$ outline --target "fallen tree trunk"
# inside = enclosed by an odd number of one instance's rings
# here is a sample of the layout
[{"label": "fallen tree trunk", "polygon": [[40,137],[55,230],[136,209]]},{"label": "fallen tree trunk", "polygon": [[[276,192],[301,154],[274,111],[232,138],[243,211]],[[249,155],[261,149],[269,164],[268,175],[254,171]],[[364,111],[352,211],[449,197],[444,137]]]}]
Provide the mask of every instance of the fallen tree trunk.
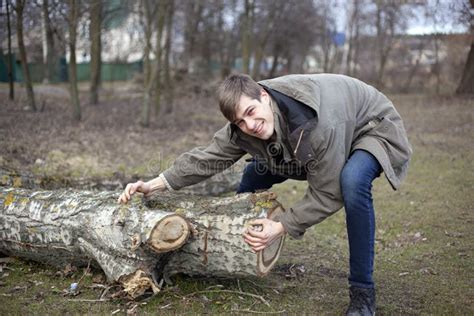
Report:
[{"label": "fallen tree trunk", "polygon": [[84,266],[90,262],[103,270],[109,280],[120,282],[131,297],[139,296],[149,289],[157,292],[162,279],[177,273],[183,273],[191,275],[232,276],[265,275],[277,260],[285,237],[255,255],[243,240],[242,234],[251,218],[268,216],[277,220],[283,210],[273,194],[267,193],[239,195],[227,198],[207,198],[175,193],[161,194],[145,201],[136,196],[126,205],[117,205],[118,192],[100,192],[67,190],[49,191],[34,191],[23,189],[0,187],[0,251],[8,255],[26,258],[62,268],[68,264]]},{"label": "fallen tree trunk", "polygon": [[[15,170],[0,168],[0,186],[10,186],[18,188],[33,189],[55,190],[67,188],[72,188],[81,190],[110,191],[124,189],[127,183],[137,181],[139,177],[128,178],[122,175],[117,174],[108,179],[102,178],[83,178],[46,175],[37,175],[26,172],[19,172]],[[200,183],[185,188],[181,191],[186,193],[204,196],[218,196],[227,193],[237,191],[243,172],[230,169],[216,175]]]},{"label": "fallen tree trunk", "polygon": [[278,258],[284,241],[284,237],[278,240],[263,251],[254,254],[243,240],[242,235],[249,220],[257,217],[262,218],[266,217],[278,221],[280,214],[284,211],[280,203],[276,199],[276,195],[270,191],[257,194],[243,194],[227,198],[190,198],[183,200],[181,195],[171,195],[164,205],[164,201],[160,195],[146,202],[151,209],[169,209],[178,206],[174,212],[183,216],[192,224],[194,235],[176,254],[170,257],[169,262],[164,269],[165,275],[171,275],[183,272],[189,275],[227,276],[244,276],[255,275],[262,276],[267,274]]}]

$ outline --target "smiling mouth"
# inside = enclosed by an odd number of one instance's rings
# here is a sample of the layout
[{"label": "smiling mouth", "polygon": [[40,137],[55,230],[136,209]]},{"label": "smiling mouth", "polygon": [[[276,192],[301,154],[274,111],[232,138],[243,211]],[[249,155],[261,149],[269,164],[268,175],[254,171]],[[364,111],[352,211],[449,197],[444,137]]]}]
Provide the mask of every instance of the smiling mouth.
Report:
[{"label": "smiling mouth", "polygon": [[263,123],[259,123],[261,124],[255,129],[254,134],[259,135],[263,130],[263,124],[265,123],[261,122]]}]

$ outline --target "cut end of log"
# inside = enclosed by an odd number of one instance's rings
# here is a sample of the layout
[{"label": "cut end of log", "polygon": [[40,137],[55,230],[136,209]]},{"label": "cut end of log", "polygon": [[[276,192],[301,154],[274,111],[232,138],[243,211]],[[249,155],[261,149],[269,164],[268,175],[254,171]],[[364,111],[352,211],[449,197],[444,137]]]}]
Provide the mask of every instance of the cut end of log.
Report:
[{"label": "cut end of log", "polygon": [[[257,253],[257,275],[264,276],[270,271],[277,261],[284,243],[285,235],[283,235],[266,248],[262,250]],[[281,206],[277,206],[268,213],[268,218],[275,221],[279,221],[279,218],[284,211],[284,210]]]},{"label": "cut end of log", "polygon": [[157,252],[160,253],[168,252],[179,248],[185,243],[190,234],[190,230],[188,222],[182,217],[178,215],[169,215],[158,222],[154,227],[147,242],[152,249]]}]

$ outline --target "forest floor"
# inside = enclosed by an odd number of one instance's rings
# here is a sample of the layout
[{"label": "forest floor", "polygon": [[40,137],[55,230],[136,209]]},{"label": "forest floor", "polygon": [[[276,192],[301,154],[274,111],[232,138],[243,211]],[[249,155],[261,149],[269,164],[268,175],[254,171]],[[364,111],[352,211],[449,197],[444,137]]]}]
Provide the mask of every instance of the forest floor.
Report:
[{"label": "forest floor", "polygon": [[[379,315],[406,314],[473,315],[474,311],[474,143],[473,98],[429,95],[389,95],[403,118],[414,152],[408,176],[400,191],[393,191],[383,176],[374,182],[374,199],[377,223],[375,276]],[[348,265],[348,251],[344,210],[309,230],[302,240],[287,239],[278,264],[266,278],[233,279],[174,277],[174,286],[167,287],[158,295],[133,301],[116,298],[101,302],[96,301],[104,289],[95,285],[104,283],[102,271],[87,271],[83,268],[68,267],[60,271],[40,264],[12,258],[0,258],[0,314],[148,314],[234,313],[239,314],[342,314],[348,303],[347,277]],[[173,113],[161,118],[153,117],[150,128],[143,128],[138,124],[141,112],[141,93],[132,83],[115,83],[106,85],[101,94],[101,102],[97,107],[87,104],[86,86],[82,86],[83,121],[73,123],[66,85],[34,86],[40,113],[24,111],[25,97],[20,91],[15,102],[8,102],[7,85],[0,85],[0,167],[56,177],[90,177],[134,179],[154,177],[180,153],[197,145],[205,145],[225,121],[218,112],[213,86],[205,88],[189,85],[178,91]],[[287,208],[304,194],[306,186],[304,182],[289,181],[273,187]],[[64,296],[64,290],[82,278],[79,296]],[[261,296],[261,300],[245,293]]]}]

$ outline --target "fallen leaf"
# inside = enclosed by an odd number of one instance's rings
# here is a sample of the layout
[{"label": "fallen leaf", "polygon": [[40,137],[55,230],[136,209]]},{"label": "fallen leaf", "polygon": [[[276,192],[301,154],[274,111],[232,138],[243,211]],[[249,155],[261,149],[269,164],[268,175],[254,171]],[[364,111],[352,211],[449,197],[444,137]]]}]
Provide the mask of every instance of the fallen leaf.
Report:
[{"label": "fallen leaf", "polygon": [[36,286],[44,284],[44,282],[33,280],[28,280],[28,282]]},{"label": "fallen leaf", "polygon": [[100,284],[105,282],[105,276],[103,274],[99,273],[100,274],[97,274],[93,277],[92,282],[94,283],[98,283]]},{"label": "fallen leaf", "polygon": [[127,309],[126,314],[129,315],[136,315],[137,313],[138,304],[135,304],[131,307],[133,308]]},{"label": "fallen leaf", "polygon": [[22,291],[22,290],[26,292],[27,288],[27,286],[16,286],[10,290],[10,292],[21,291]]},{"label": "fallen leaf", "polygon": [[449,237],[460,238],[461,238],[465,235],[463,233],[455,232],[449,232],[445,230],[445,235]]},{"label": "fallen leaf", "polygon": [[77,271],[77,267],[74,266],[70,264],[67,264],[62,272],[64,276],[68,276],[74,272],[76,272]]},{"label": "fallen leaf", "polygon": [[420,271],[422,274],[431,275],[437,275],[438,273],[431,268],[429,267],[424,268],[420,269]]}]

